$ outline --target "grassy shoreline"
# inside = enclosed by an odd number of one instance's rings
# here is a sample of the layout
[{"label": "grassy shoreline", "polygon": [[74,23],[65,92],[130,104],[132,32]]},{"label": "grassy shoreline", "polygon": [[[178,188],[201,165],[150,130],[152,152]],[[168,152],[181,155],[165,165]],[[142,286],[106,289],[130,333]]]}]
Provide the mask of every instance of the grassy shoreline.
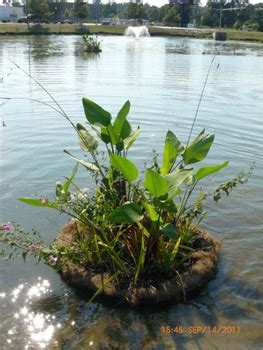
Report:
[{"label": "grassy shoreline", "polygon": [[[149,29],[151,36],[170,36],[179,37],[202,38],[212,38],[212,33],[217,29],[196,29],[178,28],[162,27],[150,26]],[[44,24],[43,27],[48,31],[41,35],[79,35],[80,26],[77,24]],[[238,40],[263,42],[263,32],[246,32],[230,29],[226,29],[228,40]],[[29,33],[26,24],[10,23],[0,23],[0,36],[9,35],[37,35],[34,33]],[[118,26],[110,26],[91,24],[93,25],[84,26],[84,28],[89,28],[90,31],[95,34],[110,35],[123,35],[127,26],[122,25]]]}]

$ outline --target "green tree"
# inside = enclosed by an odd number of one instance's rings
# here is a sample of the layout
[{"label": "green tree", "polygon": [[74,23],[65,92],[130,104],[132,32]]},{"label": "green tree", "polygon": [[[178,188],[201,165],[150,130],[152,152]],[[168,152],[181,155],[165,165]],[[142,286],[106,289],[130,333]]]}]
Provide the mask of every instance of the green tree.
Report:
[{"label": "green tree", "polygon": [[144,6],[143,4],[137,4],[136,12],[136,16],[135,18],[141,22],[145,15]]},{"label": "green tree", "polygon": [[109,3],[101,6],[103,6],[102,11],[102,13],[103,17],[107,18],[108,17],[112,17],[117,15],[117,4],[115,3]]},{"label": "green tree", "polygon": [[213,0],[209,0],[206,7],[202,8],[202,12],[207,13],[201,17],[203,17],[202,24],[207,25],[211,27],[218,27],[220,24],[220,9],[222,9],[221,26],[224,27],[234,27],[238,28],[242,26],[242,25],[248,18],[246,14],[247,13],[246,8],[248,5],[248,0],[216,0],[218,1]]},{"label": "green tree", "polygon": [[129,3],[126,9],[126,16],[130,19],[135,19],[140,23],[142,23],[142,19],[143,19],[145,15],[145,11],[144,6],[143,4],[135,3]]},{"label": "green tree", "polygon": [[159,20],[159,10],[157,6],[151,6],[149,10],[148,17],[149,21],[152,22],[158,22]]},{"label": "green tree", "polygon": [[172,26],[178,25],[180,23],[181,19],[179,12],[179,8],[176,6],[171,6],[168,11],[166,15],[164,16],[163,21],[166,24]]},{"label": "green tree", "polygon": [[87,18],[89,15],[89,6],[81,0],[77,0],[75,3],[74,8],[74,15],[80,22],[82,27],[82,24],[83,20]]},{"label": "green tree", "polygon": [[252,17],[252,20],[254,24],[256,24],[258,30],[262,32],[263,32],[263,3],[259,3],[254,6],[254,13]]},{"label": "green tree", "polygon": [[48,3],[44,0],[30,0],[29,5],[29,11],[33,14],[34,14],[38,15],[39,19],[39,21],[44,20],[46,20],[50,18],[51,14],[49,10]]},{"label": "green tree", "polygon": [[70,17],[71,17],[71,13],[67,8],[64,13],[64,18],[67,19]]},{"label": "green tree", "polygon": [[137,4],[133,3],[129,3],[126,9],[126,13],[125,13],[128,19],[134,19],[136,18],[137,10]]}]

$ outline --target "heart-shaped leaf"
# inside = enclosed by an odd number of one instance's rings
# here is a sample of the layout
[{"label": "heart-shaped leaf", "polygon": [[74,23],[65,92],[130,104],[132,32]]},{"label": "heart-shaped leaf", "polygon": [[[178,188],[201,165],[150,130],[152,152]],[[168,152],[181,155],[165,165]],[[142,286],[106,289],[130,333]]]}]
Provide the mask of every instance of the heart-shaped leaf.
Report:
[{"label": "heart-shaped leaf", "polygon": [[174,225],[170,223],[169,223],[165,225],[160,229],[164,236],[165,237],[173,240],[174,241],[178,240],[177,239],[177,233]]},{"label": "heart-shaped leaf", "polygon": [[134,181],[137,179],[138,175],[138,170],[136,166],[129,160],[126,158],[119,156],[115,154],[111,153],[110,156],[110,162],[113,167],[117,170],[130,182]]},{"label": "heart-shaped leaf", "polygon": [[167,182],[166,181],[164,177],[157,172],[151,169],[147,169],[146,172],[144,183],[145,188],[155,197],[160,197],[166,194],[168,190]]},{"label": "heart-shaped leaf", "polygon": [[125,223],[123,224],[133,223],[137,222],[143,219],[143,215],[142,212],[141,207],[134,203],[133,203],[128,202],[123,205],[115,209],[109,216],[110,221],[111,221],[115,223]]},{"label": "heart-shaped leaf", "polygon": [[201,130],[203,131],[194,139],[192,143],[187,146],[183,154],[183,159],[185,164],[190,164],[198,162],[203,160],[207,155],[214,140],[215,135],[213,134],[204,135],[205,130]]},{"label": "heart-shaped leaf", "polygon": [[106,127],[110,125],[111,121],[111,114],[98,105],[94,102],[86,98],[83,98],[82,100],[86,118],[90,124],[95,125],[102,127]]},{"label": "heart-shaped leaf", "polygon": [[166,137],[164,149],[163,160],[161,171],[162,174],[168,174],[170,171],[178,155],[182,152],[184,148],[179,141],[176,136],[172,131],[168,130]]}]

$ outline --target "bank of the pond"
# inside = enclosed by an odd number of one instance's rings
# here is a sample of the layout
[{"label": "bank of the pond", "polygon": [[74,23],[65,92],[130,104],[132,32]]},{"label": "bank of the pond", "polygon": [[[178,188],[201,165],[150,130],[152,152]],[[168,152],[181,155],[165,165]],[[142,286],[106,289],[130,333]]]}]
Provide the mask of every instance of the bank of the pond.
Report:
[{"label": "bank of the pond", "polygon": [[[27,24],[9,23],[0,23],[0,35],[31,35],[40,34],[49,35],[53,34],[58,35],[80,35],[80,28],[79,24],[42,24],[43,31],[39,33],[33,32],[28,32]],[[196,29],[178,28],[159,26],[149,26],[149,31],[152,36],[172,36],[179,37],[202,38],[212,38],[212,33],[217,29]],[[93,24],[91,25],[85,25],[82,27],[87,29],[92,33],[106,35],[123,35],[127,26],[121,25],[116,25],[112,26],[106,25],[99,25]],[[230,29],[226,29],[229,40],[250,41],[254,41],[263,42],[263,32],[247,32]]]}]

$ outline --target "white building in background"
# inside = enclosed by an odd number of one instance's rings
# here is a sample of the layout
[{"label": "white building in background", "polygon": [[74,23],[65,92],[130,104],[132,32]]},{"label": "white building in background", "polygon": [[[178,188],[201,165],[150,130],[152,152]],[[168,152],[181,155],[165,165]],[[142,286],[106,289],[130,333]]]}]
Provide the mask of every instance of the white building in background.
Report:
[{"label": "white building in background", "polygon": [[8,21],[15,22],[20,18],[24,17],[25,16],[23,7],[15,7],[11,6],[8,2],[7,5],[4,1],[0,0],[0,21]]},{"label": "white building in background", "polygon": [[12,5],[14,3],[21,3],[19,4],[24,5],[24,1],[22,0],[0,0],[0,5]]}]

